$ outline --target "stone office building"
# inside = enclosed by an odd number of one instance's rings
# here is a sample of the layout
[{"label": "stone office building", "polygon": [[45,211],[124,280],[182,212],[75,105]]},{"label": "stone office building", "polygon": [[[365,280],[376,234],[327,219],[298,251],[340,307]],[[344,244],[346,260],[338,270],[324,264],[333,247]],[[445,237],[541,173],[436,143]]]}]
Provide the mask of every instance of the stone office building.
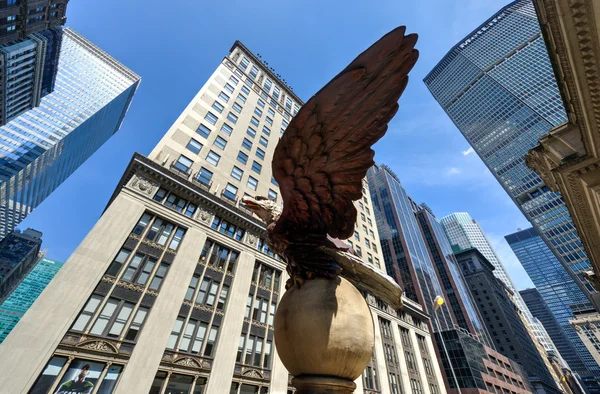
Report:
[{"label": "stone office building", "polygon": [[[287,280],[284,263],[270,251],[264,240],[264,224],[239,203],[245,192],[278,198],[279,189],[269,166],[278,139],[303,102],[238,41],[220,65],[148,157],[135,154],[100,219],[47,288],[0,347],[11,359],[0,359],[0,380],[10,393],[44,393],[67,387],[80,374],[101,393],[287,393],[291,391],[289,374],[277,356],[273,336],[273,317]],[[425,313],[419,305],[407,299],[402,310],[393,310],[362,289],[371,308],[376,338],[372,361],[357,382],[357,393],[386,393],[445,394],[440,368],[437,363]],[[356,203],[359,214],[352,245],[364,260],[378,267],[381,261],[379,240],[371,205],[368,182],[364,182],[364,199]]]}]

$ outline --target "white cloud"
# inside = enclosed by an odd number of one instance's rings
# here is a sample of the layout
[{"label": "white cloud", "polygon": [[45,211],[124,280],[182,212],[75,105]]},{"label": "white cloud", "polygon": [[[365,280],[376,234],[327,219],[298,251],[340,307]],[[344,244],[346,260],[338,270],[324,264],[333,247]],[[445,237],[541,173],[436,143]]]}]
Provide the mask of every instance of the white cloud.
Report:
[{"label": "white cloud", "polygon": [[460,174],[461,172],[461,170],[455,167],[453,167],[449,169],[447,173],[449,175],[453,175]]},{"label": "white cloud", "polygon": [[474,153],[474,149],[471,147],[470,146],[467,150],[463,151],[462,152],[463,155],[466,156],[470,154]]}]

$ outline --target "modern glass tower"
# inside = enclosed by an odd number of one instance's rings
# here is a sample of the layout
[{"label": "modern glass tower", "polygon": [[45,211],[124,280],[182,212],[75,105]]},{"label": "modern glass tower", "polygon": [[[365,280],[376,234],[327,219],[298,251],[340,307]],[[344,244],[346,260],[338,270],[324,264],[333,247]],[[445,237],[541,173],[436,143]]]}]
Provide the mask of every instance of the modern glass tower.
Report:
[{"label": "modern glass tower", "polygon": [[42,258],[36,265],[29,274],[0,306],[0,344],[2,342],[41,293],[56,274],[61,267],[63,263],[45,258]]},{"label": "modern glass tower", "polygon": [[590,263],[560,193],[551,192],[536,173],[527,167],[524,160],[525,154],[537,144],[538,139],[552,128],[567,121],[566,115],[533,5],[531,0],[518,0],[503,8],[451,49],[424,79],[431,93],[507,192],[558,258],[565,269],[581,286],[585,293],[594,292],[593,287],[583,278],[582,271],[590,269]]},{"label": "modern glass tower", "polygon": [[[594,372],[598,367],[592,356],[569,323],[569,319],[574,318],[573,308],[579,309],[586,308],[588,304],[588,299],[565,271],[556,257],[533,228],[529,228],[506,236],[506,240],[527,272],[545,303],[541,305],[536,300],[535,294],[524,293],[528,296],[527,305],[534,305],[539,315],[538,319],[543,323],[556,346],[571,368],[577,371],[585,371],[586,367]],[[556,332],[551,325],[552,321],[545,317],[542,312],[547,306],[560,326],[560,332]],[[569,340],[565,342],[565,336]]]},{"label": "modern glass tower", "polygon": [[0,217],[0,238],[10,232],[36,207],[119,129],[139,83],[139,77],[72,29],[66,28],[63,32],[58,67],[52,92],[41,99],[38,106],[21,114],[0,128]]}]

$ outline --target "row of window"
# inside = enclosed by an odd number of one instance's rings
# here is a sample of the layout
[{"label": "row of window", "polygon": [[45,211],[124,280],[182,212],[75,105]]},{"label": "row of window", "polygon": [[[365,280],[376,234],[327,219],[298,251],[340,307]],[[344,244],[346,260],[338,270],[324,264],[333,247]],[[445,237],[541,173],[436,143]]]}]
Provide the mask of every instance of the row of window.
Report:
[{"label": "row of window", "polygon": [[209,324],[195,319],[190,319],[186,322],[185,318],[180,316],[176,320],[167,344],[167,349],[194,354],[201,354],[207,357],[212,357],[214,350],[219,327],[214,325],[209,328]]},{"label": "row of window", "polygon": [[248,335],[246,340],[246,334],[242,334],[240,337],[236,359],[236,362],[258,367],[269,368],[271,367],[272,341],[263,338],[255,335]]},{"label": "row of window", "polygon": [[176,226],[168,221],[155,217],[148,213],[144,213],[131,233],[142,237],[145,232],[144,239],[154,242],[159,245],[164,247],[168,242],[168,250],[176,251],[185,233],[185,229]]}]

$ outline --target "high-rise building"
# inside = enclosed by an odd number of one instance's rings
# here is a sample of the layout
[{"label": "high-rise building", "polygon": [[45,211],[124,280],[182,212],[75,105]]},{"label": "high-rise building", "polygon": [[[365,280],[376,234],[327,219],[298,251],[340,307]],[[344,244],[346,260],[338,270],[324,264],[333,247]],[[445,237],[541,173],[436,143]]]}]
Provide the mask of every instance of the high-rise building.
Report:
[{"label": "high-rise building", "polygon": [[[566,271],[589,298],[595,290],[583,275],[590,269],[590,263],[561,195],[548,189],[539,176],[525,165],[525,155],[551,128],[565,122],[567,118],[533,5],[531,0],[517,0],[504,7],[451,49],[426,77],[424,81],[432,94],[454,123],[556,256]],[[600,378],[600,368],[589,358],[586,366]]]},{"label": "high-rise building", "polygon": [[[530,228],[505,236],[506,240],[536,287],[536,290],[523,291],[528,297],[527,305],[534,305],[535,314],[542,323],[562,356],[572,369],[585,376],[585,369],[598,368],[597,364],[577,334],[569,324],[569,320],[574,317],[572,306],[577,310],[587,310],[590,305],[587,298],[566,272],[556,257],[541,238],[534,228]],[[549,309],[555,319],[549,318],[544,312]],[[543,303],[537,298],[538,294],[543,298]],[[555,321],[559,324],[560,329],[556,330]]]},{"label": "high-rise building", "polygon": [[39,255],[42,242],[42,233],[32,229],[28,229],[23,232],[15,231],[4,238],[0,243],[0,303],[5,300],[29,273],[31,270],[40,259]]},{"label": "high-rise building", "polygon": [[552,372],[552,368],[546,366],[546,353],[543,349],[541,354],[535,344],[536,340],[533,332],[529,331],[512,300],[512,291],[500,280],[494,276],[493,272],[495,268],[475,247],[455,253],[457,260],[467,283],[471,291],[488,330],[492,337],[497,351],[521,364],[528,375],[530,381],[537,393],[557,393],[560,381],[555,381]]},{"label": "high-rise building", "polygon": [[5,45],[0,45],[0,105],[0,126],[15,118],[22,113],[39,105],[41,98],[50,93],[54,90],[62,39],[62,30],[59,26],[51,29],[32,34],[25,39],[18,40]]},{"label": "high-rise building", "polygon": [[[381,243],[381,248],[386,270],[405,290],[406,297],[418,303],[432,316],[432,329],[436,334],[436,349],[439,358],[444,361],[447,389],[452,393],[458,386],[464,389],[477,389],[486,390],[485,380],[496,380],[495,374],[487,369],[464,369],[459,374],[464,373],[464,377],[457,377],[456,369],[472,361],[473,357],[479,357],[478,364],[491,364],[490,358],[496,359],[500,354],[494,350],[492,342],[463,276],[450,244],[443,229],[428,206],[424,204],[419,205],[409,196],[395,173],[385,165],[376,165],[370,169],[367,176]],[[441,296],[449,302],[438,308],[434,307],[436,296]],[[529,382],[525,373],[519,369],[516,374],[524,374],[522,381],[529,388]],[[459,352],[471,353],[468,360],[457,356]],[[516,382],[509,390],[523,391]],[[449,342],[453,348],[449,348],[445,342]]]},{"label": "high-rise building", "polygon": [[62,266],[62,262],[54,261],[43,257],[34,267],[31,271],[12,293],[0,305],[0,344],[2,342],[33,303]]},{"label": "high-rise building", "polygon": [[[88,381],[105,393],[280,393],[289,392],[289,374],[277,356],[274,342],[273,317],[287,278],[284,264],[268,247],[264,239],[265,225],[239,202],[244,193],[280,199],[278,186],[271,172],[270,163],[279,137],[304,102],[240,42],[236,42],[212,75],[148,157],[135,154],[101,218],[0,347],[11,359],[0,358],[0,381],[8,392],[46,393],[56,391],[88,364]],[[428,325],[428,317],[420,305],[406,298],[401,310],[393,310],[361,287],[371,309],[375,331],[375,344],[372,360],[357,383],[357,392],[399,393],[414,390],[427,394],[446,394]],[[355,203],[359,213],[352,245],[365,262],[378,266],[382,260],[368,184],[364,181],[364,199]]]},{"label": "high-rise building", "polygon": [[3,0],[0,4],[0,45],[4,44],[24,38],[31,34],[40,32],[58,26],[64,25],[66,21],[66,9],[69,0],[38,0],[34,1],[18,0]]},{"label": "high-rise building", "polygon": [[548,340],[544,331],[539,329],[538,322],[534,319],[510,278],[507,272],[490,243],[487,237],[475,219],[465,212],[457,212],[439,219],[451,244],[456,251],[465,250],[473,248],[477,249],[494,267],[493,275],[503,282],[510,292],[512,300],[521,312],[523,317],[527,323],[528,330],[533,333],[541,344],[545,347],[546,351],[556,351],[550,340]]},{"label": "high-rise building", "polygon": [[53,91],[42,98],[38,106],[22,114],[0,128],[1,141],[0,146],[0,238],[10,232],[37,206],[119,129],[139,83],[139,77],[72,29],[67,28],[63,30],[58,69]]}]

